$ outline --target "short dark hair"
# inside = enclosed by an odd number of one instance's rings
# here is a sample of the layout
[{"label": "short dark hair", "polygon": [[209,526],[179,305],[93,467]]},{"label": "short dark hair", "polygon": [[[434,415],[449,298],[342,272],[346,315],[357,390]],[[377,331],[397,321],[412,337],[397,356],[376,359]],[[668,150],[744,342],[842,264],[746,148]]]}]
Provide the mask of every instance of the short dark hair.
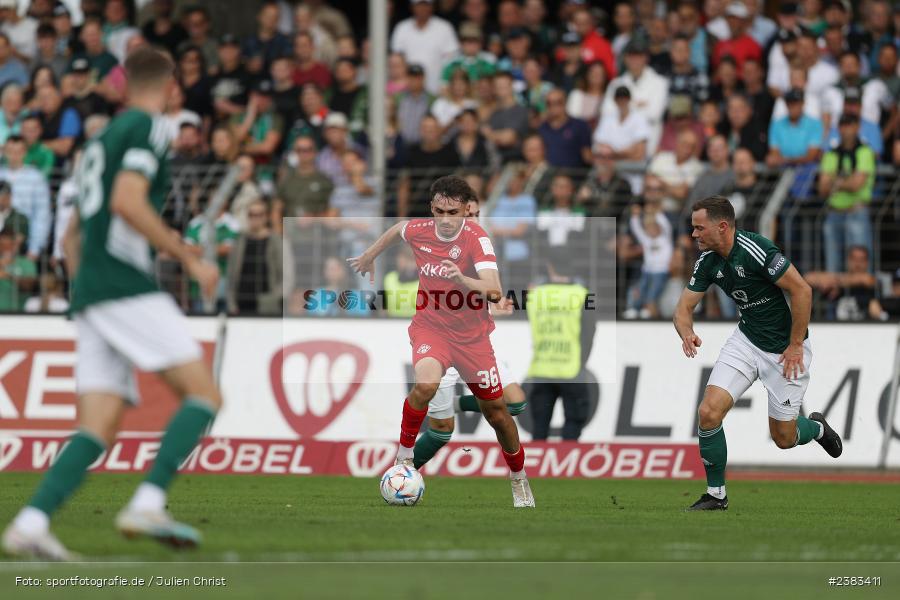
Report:
[{"label": "short dark hair", "polygon": [[19,134],[12,134],[7,137],[6,141],[7,145],[9,143],[23,143],[24,145],[25,141],[24,138]]},{"label": "short dark hair", "polygon": [[175,67],[171,59],[163,53],[149,47],[143,47],[133,50],[126,59],[124,64],[128,81],[139,86],[156,83],[174,74]]},{"label": "short dark hair", "polygon": [[735,215],[734,208],[729,199],[720,195],[713,195],[694,203],[691,210],[694,212],[701,210],[706,210],[709,219],[715,221],[725,220],[729,225],[734,225],[735,221]]},{"label": "short dark hair", "polygon": [[51,25],[47,23],[44,23],[39,25],[36,31],[36,38],[42,38],[51,37],[56,38],[57,34],[56,29]]},{"label": "short dark hair", "polygon": [[472,200],[477,201],[477,195],[470,185],[461,177],[456,175],[449,175],[440,178],[433,182],[430,188],[429,193],[432,203],[437,195],[439,195],[450,199],[457,200],[465,204]]}]

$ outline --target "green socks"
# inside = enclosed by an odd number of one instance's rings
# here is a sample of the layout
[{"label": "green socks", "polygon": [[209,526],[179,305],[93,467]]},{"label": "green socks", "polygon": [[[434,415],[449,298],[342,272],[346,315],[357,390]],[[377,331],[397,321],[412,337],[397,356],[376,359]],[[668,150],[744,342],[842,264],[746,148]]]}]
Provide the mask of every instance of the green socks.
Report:
[{"label": "green socks", "polygon": [[[474,395],[464,395],[459,397],[459,412],[481,412],[477,399]],[[511,403],[506,406],[510,415],[515,416],[520,414],[526,409],[527,401],[516,403]]]},{"label": "green socks", "polygon": [[819,437],[822,427],[818,422],[811,420],[804,416],[801,415],[797,417],[797,424],[798,440],[797,445],[804,445]]},{"label": "green socks", "polygon": [[172,419],[162,439],[157,457],[145,480],[163,490],[167,489],[175,475],[180,465],[197,444],[207,427],[215,416],[215,411],[207,402],[202,399],[188,397]]},{"label": "green socks", "polygon": [[417,470],[427,462],[446,444],[450,441],[452,433],[439,431],[429,428],[424,434],[419,437],[414,446],[414,465]]},{"label": "green socks", "polygon": [[720,487],[725,485],[725,471],[727,459],[727,448],[726,439],[722,425],[707,431],[698,428],[700,454],[706,472],[708,487]]},{"label": "green socks", "polygon": [[46,475],[28,505],[37,509],[49,516],[53,514],[58,508],[81,484],[88,468],[102,453],[105,449],[105,444],[90,434],[79,430],[72,437]]}]

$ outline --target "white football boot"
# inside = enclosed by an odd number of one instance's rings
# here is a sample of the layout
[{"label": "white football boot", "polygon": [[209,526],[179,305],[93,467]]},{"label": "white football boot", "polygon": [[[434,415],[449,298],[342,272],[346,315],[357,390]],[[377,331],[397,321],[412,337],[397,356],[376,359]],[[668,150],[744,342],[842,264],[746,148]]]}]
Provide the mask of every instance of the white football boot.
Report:
[{"label": "white football boot", "polygon": [[514,504],[514,508],[535,507],[535,501],[527,477],[518,478],[510,478],[511,485]]},{"label": "white football boot", "polygon": [[79,560],[79,556],[68,551],[54,535],[48,531],[35,534],[26,534],[11,524],[2,535],[2,550],[8,555],[15,558],[44,560],[45,561],[69,562]]},{"label": "white football boot", "polygon": [[116,516],[115,525],[118,531],[127,538],[132,539],[142,536],[151,538],[165,545],[178,549],[195,547],[200,544],[202,537],[199,531],[189,525],[176,521],[167,511],[141,511],[125,508]]}]

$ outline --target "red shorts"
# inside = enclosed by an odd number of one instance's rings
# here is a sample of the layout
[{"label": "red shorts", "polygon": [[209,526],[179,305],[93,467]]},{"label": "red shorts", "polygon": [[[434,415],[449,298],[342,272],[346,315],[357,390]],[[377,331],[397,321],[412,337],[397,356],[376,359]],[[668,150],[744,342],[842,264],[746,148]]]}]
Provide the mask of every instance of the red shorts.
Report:
[{"label": "red shorts", "polygon": [[481,400],[493,400],[503,397],[503,388],[490,339],[486,336],[482,339],[469,343],[463,346],[450,341],[441,333],[419,327],[409,326],[409,330],[413,367],[420,360],[428,356],[439,361],[445,372],[450,366],[455,367],[474,395]]}]

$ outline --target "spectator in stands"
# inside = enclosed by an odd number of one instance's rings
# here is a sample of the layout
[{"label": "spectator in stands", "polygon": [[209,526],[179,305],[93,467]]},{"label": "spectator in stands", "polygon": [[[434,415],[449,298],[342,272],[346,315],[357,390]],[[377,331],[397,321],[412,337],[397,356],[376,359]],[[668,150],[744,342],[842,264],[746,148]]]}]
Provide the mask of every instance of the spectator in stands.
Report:
[{"label": "spectator in stands", "polygon": [[284,123],[281,116],[274,109],[272,102],[272,83],[268,80],[260,80],[256,85],[251,93],[246,112],[233,116],[231,120],[232,130],[237,143],[243,144],[243,151],[251,155],[260,163],[268,163],[272,161],[274,154],[279,147],[284,134]]},{"label": "spectator in stands", "polygon": [[308,83],[314,83],[321,89],[327,89],[331,84],[331,73],[328,66],[316,59],[316,46],[314,38],[310,32],[301,31],[294,35],[293,45],[294,69],[293,77],[296,85],[302,86]]},{"label": "spectator in stands", "polygon": [[652,134],[649,123],[643,113],[631,108],[632,94],[627,86],[621,85],[613,91],[614,105],[610,108],[604,107],[602,119],[593,134],[593,149],[595,153],[605,158],[616,160],[641,161],[645,159],[648,153],[647,148]]},{"label": "spectator in stands", "polygon": [[11,227],[5,227],[0,232],[0,311],[22,311],[25,301],[33,287],[38,274],[35,260],[29,256],[24,256],[19,253],[15,234]]},{"label": "spectator in stands", "polygon": [[459,44],[454,29],[446,20],[433,16],[432,0],[410,0],[412,17],[403,20],[397,24],[392,33],[390,43],[390,51],[403,53],[407,58],[413,58],[422,65],[425,73],[425,87],[431,95],[439,92],[442,67],[459,51]]},{"label": "spectator in stands", "polygon": [[315,143],[310,137],[300,137],[293,143],[293,158],[288,157],[288,164],[293,167],[287,170],[277,187],[272,206],[272,223],[276,231],[281,233],[282,217],[290,218],[304,216],[329,216],[334,214],[330,207],[329,200],[334,187],[333,180],[317,168],[317,152]]},{"label": "spectator in stands", "polygon": [[164,48],[171,54],[175,54],[179,45],[186,40],[188,36],[187,32],[173,16],[174,10],[174,0],[152,0],[153,18],[147,21],[142,28],[142,34],[150,44]]},{"label": "spectator in stands", "polygon": [[[796,26],[781,26],[775,42],[772,46],[767,56],[768,60],[766,80],[766,84],[770,92],[774,97],[778,97],[792,87],[796,87],[789,80],[791,65],[795,60],[797,55],[798,41]],[[787,18],[796,20],[796,4],[782,4],[782,12],[785,6],[794,7],[787,9],[795,11],[790,15],[779,14],[779,21],[783,21]]]},{"label": "spectator in stands", "polygon": [[387,315],[391,317],[403,317],[410,318],[415,314],[418,291],[418,279],[419,271],[412,251],[408,245],[402,244],[396,253],[394,270],[387,273],[384,278],[383,287],[385,294],[385,302]]},{"label": "spectator in stands", "polygon": [[827,25],[822,14],[822,0],[817,0],[813,1],[805,0],[802,7],[802,16],[800,20],[800,25],[803,30],[807,30],[811,33],[816,36],[820,35],[824,30]]},{"label": "spectator in stands", "polygon": [[584,208],[580,206],[574,206],[575,188],[572,178],[564,174],[558,174],[552,179],[551,190],[552,206],[543,208],[537,213],[536,222],[536,230],[541,232],[541,245],[551,248],[575,247],[575,241],[585,229],[585,221]]},{"label": "spectator in stands", "polygon": [[750,102],[755,116],[760,124],[764,126],[770,122],[774,104],[774,99],[765,85],[765,72],[762,64],[757,59],[747,59],[744,64],[743,77],[743,92]]},{"label": "spectator in stands", "polygon": [[693,0],[681,0],[678,5],[677,11],[679,26],[679,34],[689,39],[691,62],[698,72],[703,73],[708,72],[708,38],[706,30],[700,24],[700,14],[696,4]]},{"label": "spectator in stands", "polygon": [[438,121],[444,135],[452,134],[450,130],[459,114],[467,108],[473,108],[477,105],[472,98],[470,81],[466,71],[460,68],[451,75],[448,84],[445,88],[445,93],[432,104],[430,112]]},{"label": "spectator in stands", "polygon": [[648,52],[649,56],[648,65],[655,71],[662,76],[667,78],[671,76],[672,63],[669,50],[670,37],[667,24],[666,19],[659,15],[655,15],[646,25],[647,33]]},{"label": "spectator in stands", "polygon": [[407,81],[406,90],[400,93],[396,99],[397,115],[400,136],[404,143],[409,146],[418,143],[420,139],[420,127],[422,118],[429,113],[430,107],[433,101],[433,96],[425,90],[425,73],[423,67],[418,64],[409,64],[407,71]]},{"label": "spectator in stands", "polygon": [[407,82],[407,63],[404,56],[398,53],[391,53],[388,58],[386,91],[387,97],[393,101],[393,97],[401,93],[406,90]]},{"label": "spectator in stands", "polygon": [[108,51],[104,41],[101,20],[94,18],[87,18],[81,28],[80,37],[84,50],[72,58],[87,58],[91,71],[91,77],[94,82],[102,80],[119,62],[115,56]]},{"label": "spectator in stands", "polygon": [[868,62],[872,69],[877,65],[878,55],[882,46],[894,43],[891,27],[891,8],[886,0],[870,0],[867,6],[865,17],[865,32],[864,36],[865,42],[868,47]]},{"label": "spectator in stands", "polygon": [[457,133],[453,139],[452,144],[456,151],[460,167],[477,172],[484,172],[490,165],[495,165],[496,161],[492,151],[488,146],[487,141],[480,132],[477,112],[471,107],[462,110],[455,119]]},{"label": "spectator in stands", "polygon": [[[663,211],[662,204],[654,195],[645,198],[644,206],[633,204],[629,223],[631,233],[641,246],[643,259],[640,279],[630,290],[627,308],[622,316],[627,319],[659,317],[657,302],[669,278],[669,270],[673,252],[672,226]],[[644,186],[645,190],[655,186],[649,181]]]},{"label": "spectator in stands", "polygon": [[41,66],[47,66],[52,70],[57,79],[61,78],[65,72],[69,62],[67,55],[61,52],[57,45],[57,36],[56,31],[51,24],[41,24],[37,30],[37,53],[34,60],[31,65],[32,70]]},{"label": "spectator in stands", "polygon": [[581,53],[582,63],[589,64],[596,61],[601,61],[610,77],[615,77],[618,73],[612,48],[609,42],[598,32],[595,17],[586,7],[581,6],[573,12],[571,19],[572,29],[581,37]]},{"label": "spectator in stands", "polygon": [[698,120],[703,130],[703,135],[706,140],[716,135],[727,135],[727,124],[723,118],[721,109],[718,102],[711,99],[702,103],[698,112]]},{"label": "spectator in stands", "polygon": [[524,191],[525,175],[524,170],[517,170],[510,179],[506,189],[491,212],[486,225],[494,240],[498,241],[504,285],[507,289],[517,290],[517,296],[529,285],[531,277],[531,249],[528,241],[531,227],[534,226],[537,209],[535,198]]},{"label": "spectator in stands", "polygon": [[15,237],[16,248],[21,248],[27,239],[29,231],[29,223],[27,217],[15,209],[12,205],[12,191],[10,183],[5,180],[0,180],[0,230],[8,228],[12,231]]},{"label": "spectator in stands", "polygon": [[368,99],[367,88],[360,86],[357,80],[357,64],[353,59],[341,58],[336,61],[334,69],[334,84],[331,91],[328,107],[333,112],[341,112],[349,118],[349,127],[351,134],[358,134],[362,131],[367,121]]},{"label": "spectator in stands", "polygon": [[183,50],[178,62],[179,81],[185,96],[184,104],[185,108],[199,114],[204,120],[209,118],[213,115],[212,94],[212,81],[207,75],[207,66],[204,60],[204,55],[197,46],[188,46]]},{"label": "spectator in stands", "polygon": [[[840,76],[837,68],[829,64],[821,58],[817,42],[817,35],[808,29],[802,29],[797,44],[797,56],[792,65],[805,71],[807,75],[807,85],[804,91],[808,95],[820,97],[825,90],[839,81]],[[789,82],[775,82],[775,87],[779,88],[782,93],[791,87]]]},{"label": "spectator in stands", "polygon": [[170,161],[173,166],[202,166],[210,163],[210,156],[206,151],[199,123],[195,121],[185,121],[180,124],[178,134],[171,144]]},{"label": "spectator in stands", "polygon": [[[575,93],[576,88],[579,93],[583,93],[586,86],[585,64],[581,62],[580,38],[576,32],[565,32],[561,37],[560,47],[562,56],[554,64],[549,75],[549,79],[556,86],[565,90],[567,94]],[[603,75],[602,87],[605,88],[606,78],[605,68],[602,62],[596,61],[590,65],[598,65]],[[599,104],[594,110],[595,114],[599,112]]]},{"label": "spectator in stands", "polygon": [[29,229],[27,240],[27,253],[30,260],[36,261],[47,244],[52,220],[49,186],[43,175],[35,168],[24,164],[26,149],[24,140],[16,134],[8,137],[4,145],[5,166],[0,167],[0,179],[10,183],[12,192],[12,206],[28,219]]},{"label": "spectator in stands", "polygon": [[705,73],[698,71],[691,61],[690,48],[690,43],[687,37],[683,35],[678,35],[672,40],[670,49],[671,65],[669,96],[686,95],[698,104],[706,100],[709,96],[709,79]]},{"label": "spectator in stands", "polygon": [[671,216],[673,221],[677,220],[682,211],[686,199],[692,187],[703,170],[703,166],[695,155],[698,142],[696,134],[689,129],[678,134],[674,151],[666,151],[658,153],[651,161],[647,168],[647,172],[656,176],[662,184],[664,195],[662,202],[662,209]]},{"label": "spectator in stands", "polygon": [[839,31],[846,48],[858,52],[867,44],[864,33],[858,25],[852,22],[852,8],[849,2],[845,0],[830,0],[825,7],[823,15],[829,29],[834,28]]},{"label": "spectator in stands", "polygon": [[279,7],[275,1],[264,1],[257,12],[257,28],[254,34],[246,38],[242,45],[241,52],[246,61],[246,66],[249,72],[255,74],[263,74],[268,73],[272,63],[277,57],[292,54],[292,44],[290,39],[278,31]]},{"label": "spectator in stands", "polygon": [[759,181],[756,171],[756,161],[747,148],[737,148],[733,154],[732,167],[734,174],[734,183],[724,189],[723,194],[728,197],[735,209],[736,220],[740,228],[746,228],[755,229],[758,223],[757,218],[768,199],[768,194],[758,185]]},{"label": "spectator in stands", "polygon": [[273,108],[281,117],[285,125],[293,123],[300,109],[300,88],[295,85],[293,75],[294,65],[290,56],[278,56],[272,62],[270,68],[270,74],[273,87]]},{"label": "spectator in stands", "polygon": [[352,289],[356,282],[351,278],[344,259],[334,256],[327,256],[322,263],[322,277],[324,281],[323,286],[311,291],[305,305],[307,315],[319,317],[332,317],[340,315],[359,317],[365,317],[371,314],[369,306],[359,290]]},{"label": "spectator in stands", "polygon": [[764,126],[758,122],[753,113],[752,107],[748,99],[742,95],[734,95],[729,99],[727,107],[728,135],[729,148],[732,152],[739,147],[748,148],[756,161],[764,161],[767,152],[766,131]]},{"label": "spectator in stands", "polygon": [[420,127],[420,143],[410,146],[405,167],[409,170],[400,179],[398,186],[398,216],[402,218],[409,216],[421,217],[430,215],[430,206],[427,198],[427,190],[433,180],[442,174],[459,166],[459,159],[456,149],[452,144],[443,144],[441,128],[436,118],[427,114],[422,120]]},{"label": "spectator in stands", "polygon": [[888,316],[880,302],[879,282],[869,269],[870,259],[868,247],[856,245],[849,247],[846,260],[847,272],[810,272],[805,275],[806,282],[828,300],[828,310],[829,318],[835,318],[840,321],[887,320]]},{"label": "spectator in stands", "polygon": [[760,61],[762,57],[761,45],[748,33],[752,17],[745,3],[738,1],[733,1],[728,4],[725,15],[730,35],[727,39],[722,39],[715,44],[712,55],[712,62],[714,69],[725,55],[731,55],[735,61],[739,78],[743,71],[744,61],[751,58]]},{"label": "spectator in stands", "polygon": [[525,27],[532,39],[532,46],[536,54],[543,56],[551,56],[558,37],[558,32],[547,20],[547,9],[544,0],[525,0],[521,13],[522,19],[522,26]]},{"label": "spectator in stands", "polygon": [[566,112],[574,118],[583,120],[593,129],[597,127],[600,117],[600,111],[606,91],[607,79],[605,68],[601,62],[597,61],[583,67],[576,80],[575,89],[569,92],[566,105]]},{"label": "spectator in stands", "polygon": [[93,114],[111,114],[113,106],[102,96],[96,92],[98,86],[90,81],[90,68],[87,60],[83,58],[77,58],[71,62],[70,72],[62,77],[61,91],[67,106],[76,108],[82,120]]},{"label": "spectator in stands", "polygon": [[66,313],[69,308],[69,303],[63,292],[63,288],[55,273],[48,271],[40,275],[39,282],[39,294],[26,299],[23,309],[25,313],[59,314]]},{"label": "spectator in stands", "polygon": [[54,7],[52,17],[51,23],[55,30],[57,35],[57,45],[59,52],[65,55],[70,55],[81,51],[81,43],[73,26],[70,12],[64,3],[60,2]]},{"label": "spectator in stands", "polygon": [[613,17],[613,22],[616,33],[612,41],[611,46],[618,66],[622,65],[622,54],[624,49],[632,38],[639,33],[638,28],[637,16],[634,8],[629,2],[617,2],[614,8]]},{"label": "spectator in stands", "polygon": [[522,151],[524,162],[522,169],[524,173],[524,193],[535,198],[538,204],[544,206],[549,202],[549,194],[553,176],[557,173],[555,168],[546,161],[546,148],[542,138],[537,132],[526,135],[522,143]]},{"label": "spectator in stands", "polygon": [[858,55],[850,51],[846,51],[840,55],[839,66],[841,78],[835,85],[827,89],[823,95],[823,122],[827,129],[831,126],[835,117],[843,112],[842,102],[844,93],[851,88],[857,88],[861,90],[862,118],[877,125],[881,122],[882,107],[890,107],[892,102],[888,89],[884,82],[877,78],[865,81],[862,76],[862,66]]},{"label": "spectator in stands", "polygon": [[626,47],[624,60],[627,71],[612,81],[608,87],[602,111],[602,115],[614,114],[617,103],[615,97],[620,87],[628,88],[631,100],[631,111],[643,116],[649,128],[649,135],[646,142],[646,149],[649,154],[655,153],[662,130],[662,118],[668,102],[668,80],[660,76],[647,65],[648,57],[646,44],[639,40],[634,40]]},{"label": "spectator in stands", "polygon": [[140,30],[131,25],[129,11],[124,0],[107,0],[103,9],[104,22],[102,27],[104,41],[112,55],[121,63],[125,60],[127,42],[131,36],[140,34]]},{"label": "spectator in stands", "polygon": [[[227,204],[223,204],[213,224],[214,228],[214,239],[209,239],[209,230],[206,225],[207,221],[205,215],[199,214],[189,222],[184,235],[184,241],[188,247],[188,251],[198,257],[204,257],[208,245],[213,245],[217,264],[219,268],[220,279],[218,287],[212,299],[216,307],[223,304],[226,299],[228,260],[235,241],[239,234],[239,228],[237,222],[228,210]],[[204,302],[209,299],[204,298],[196,281],[190,280],[190,294],[192,310],[196,312],[205,312]]]},{"label": "spectator in stands", "polygon": [[374,177],[367,174],[367,166],[363,157],[354,150],[348,149],[342,156],[345,183],[336,186],[330,200],[330,205],[339,217],[333,221],[333,226],[338,229],[339,253],[347,257],[360,255],[373,243],[382,232],[381,221],[381,204],[375,190],[377,183]]},{"label": "spectator in stands", "polygon": [[844,113],[839,120],[840,143],[824,154],[820,167],[819,188],[820,196],[827,199],[828,211],[824,224],[823,234],[825,251],[825,269],[830,272],[844,272],[843,260],[849,247],[856,245],[866,247],[871,257],[872,235],[868,206],[871,201],[875,175],[876,158],[871,148],[860,141],[859,116]]},{"label": "spectator in stands", "polygon": [[182,90],[179,85],[174,85],[172,88],[166,110],[159,118],[166,141],[170,146],[174,144],[180,133],[182,125],[186,123],[191,123],[198,127],[202,127],[202,122],[200,117],[196,112],[189,110],[184,107],[184,95]]},{"label": "spectator in stands", "polygon": [[442,81],[445,83],[449,82],[451,77],[457,70],[462,69],[466,72],[470,80],[474,82],[486,76],[493,75],[496,70],[496,58],[491,54],[483,50],[483,33],[479,25],[471,22],[466,22],[461,24],[459,32],[461,45],[459,54],[446,63],[442,71]]},{"label": "spectator in stands", "polygon": [[204,63],[210,70],[215,71],[218,67],[218,48],[215,40],[210,34],[210,18],[207,9],[198,5],[193,5],[184,12],[184,24],[188,34],[188,39],[180,43],[176,50],[176,55],[181,55],[189,47],[198,48],[204,59]]},{"label": "spectator in stands", "polygon": [[[19,14],[16,0],[1,0],[0,5],[0,17],[2,34],[6,36],[14,56],[24,64],[30,63],[37,53],[36,34],[39,25],[38,20],[29,16]],[[25,81],[20,83],[24,85]]]},{"label": "spectator in stands", "polygon": [[819,97],[811,95],[807,90],[807,74],[802,68],[791,68],[789,77],[791,86],[776,99],[773,110],[771,120],[775,121],[783,118],[788,115],[787,107],[784,97],[786,93],[789,89],[799,89],[804,90],[804,95],[803,114],[817,120],[821,120],[822,110],[821,103]]},{"label": "spectator in stands", "polygon": [[525,86],[523,70],[525,61],[529,56],[531,49],[531,39],[526,30],[520,27],[515,27],[508,30],[504,37],[504,56],[497,61],[497,70],[511,73],[515,81],[514,87],[518,93],[524,92]]},{"label": "spectator in stands", "polygon": [[823,137],[822,122],[803,114],[804,94],[802,89],[796,88],[787,92],[784,97],[788,111],[788,116],[772,122],[769,127],[769,151],[766,157],[766,164],[771,168],[817,164],[820,157]]},{"label": "spectator in stands", "polygon": [[546,148],[547,160],[554,167],[569,169],[581,168],[592,162],[591,139],[591,130],[585,122],[579,119],[570,118],[566,111],[566,97],[565,92],[559,89],[553,89],[547,96],[547,107],[545,119],[538,130]]},{"label": "spectator in stands", "polygon": [[705,145],[706,138],[703,126],[693,116],[693,109],[690,96],[684,95],[670,96],[668,112],[668,118],[664,125],[662,136],[658,148],[658,152],[669,151],[674,151],[677,144],[678,135],[684,131],[690,131],[694,133],[698,141],[694,154],[699,158]]},{"label": "spectator in stands", "polygon": [[302,88],[300,95],[300,109],[295,120],[287,131],[284,147],[289,147],[297,137],[304,136],[312,137],[318,146],[324,145],[323,130],[324,122],[330,111],[327,106],[322,92],[315,84],[309,83]]},{"label": "spectator in stands", "polygon": [[[876,78],[883,83],[888,92],[888,97],[896,100],[900,99],[900,70],[898,70],[898,46],[892,45],[883,45],[878,56],[878,70],[875,74]],[[894,136],[900,121],[900,113],[896,101],[889,106],[884,107],[882,121],[885,140],[890,140]]]},{"label": "spectator in stands", "polygon": [[232,34],[225,34],[220,39],[218,50],[218,68],[217,73],[212,82],[210,93],[213,104],[214,114],[217,119],[227,119],[244,111],[246,107],[250,90],[252,86],[252,79],[242,63],[238,38]]},{"label": "spectator in stands", "polygon": [[264,201],[256,198],[247,208],[247,228],[233,242],[228,259],[226,279],[228,283],[227,294],[227,309],[230,314],[267,315],[282,315],[282,302],[284,291],[284,279],[283,256],[290,253],[283,253],[283,238],[269,228],[268,221],[268,210]]},{"label": "spectator in stands", "polygon": [[692,206],[695,202],[713,195],[722,195],[723,190],[734,182],[734,173],[730,166],[728,146],[724,137],[720,135],[715,135],[708,140],[707,147],[708,164],[706,168],[699,176],[691,188],[686,204]]},{"label": "spectator in stands", "polygon": [[24,97],[22,87],[14,83],[8,83],[0,93],[0,143],[4,143],[9,136],[20,133],[22,121],[25,115],[25,111],[23,111]]},{"label": "spectator in stands", "polygon": [[232,198],[230,211],[237,223],[239,231],[247,231],[249,225],[248,214],[251,204],[263,198],[255,178],[255,163],[252,157],[248,155],[241,155],[234,161],[238,169],[236,189]]},{"label": "spectator in stands", "polygon": [[593,162],[594,168],[582,186],[577,195],[576,200],[577,205],[585,210],[588,217],[617,217],[621,216],[626,206],[631,202],[632,192],[630,184],[617,173],[615,161],[595,153]]},{"label": "spectator in stands", "polygon": [[82,121],[75,107],[63,107],[61,93],[54,87],[44,87],[38,93],[37,97],[38,105],[44,125],[43,141],[56,155],[58,165],[70,155],[82,132]]},{"label": "spectator in stands", "polygon": [[0,33],[0,87],[12,82],[24,87],[29,81],[28,71],[20,60],[14,56],[14,49],[11,44],[9,37],[5,33]]},{"label": "spectator in stands", "polygon": [[[855,116],[859,123],[859,137],[861,141],[872,149],[877,159],[883,154],[883,140],[881,130],[878,124],[869,120],[864,117],[862,102],[863,94],[859,88],[849,87],[844,92],[842,110],[843,114]],[[833,147],[838,145],[841,139],[839,127],[832,123],[828,136],[828,146]]]},{"label": "spectator in stands", "polygon": [[710,97],[720,103],[724,107],[732,96],[741,92],[742,88],[742,83],[739,79],[734,59],[729,55],[725,55],[718,63],[715,69],[713,80],[713,84],[710,89]]},{"label": "spectator in stands", "polygon": [[748,9],[751,17],[751,24],[748,32],[761,48],[766,48],[777,33],[778,27],[772,20],[760,13],[763,8],[763,3],[758,0],[743,0]]},{"label": "spectator in stands", "polygon": [[55,155],[46,145],[42,143],[43,127],[40,115],[36,113],[27,113],[22,121],[21,133],[27,149],[25,157],[24,164],[35,167],[49,180],[53,168],[55,164]]},{"label": "spectator in stands", "polygon": [[218,165],[230,164],[236,157],[239,150],[230,128],[225,125],[219,125],[212,130],[210,146],[213,164],[220,164]]},{"label": "spectator in stands", "polygon": [[[330,67],[337,57],[336,39],[337,35],[345,35],[351,33],[347,19],[343,14],[330,7],[325,6],[313,10],[309,1],[297,6],[294,13],[295,32],[306,32],[312,35],[315,46],[315,59]],[[323,14],[329,15],[325,20],[319,20]]]},{"label": "spectator in stands", "polygon": [[496,107],[482,130],[483,135],[497,148],[504,163],[521,158],[521,141],[529,130],[528,116],[528,109],[518,103],[513,86],[513,77],[509,72],[501,71],[494,76],[494,91],[497,102]]},{"label": "spectator in stands", "polygon": [[547,96],[554,86],[551,83],[543,79],[543,73],[541,65],[539,61],[536,57],[528,57],[523,64],[523,81],[526,86],[522,93],[525,105],[541,117],[546,110]]},{"label": "spectator in stands", "polygon": [[[116,64],[104,78],[97,83],[95,90],[100,95],[109,103],[117,107],[124,103],[127,84],[127,75],[123,64]],[[126,46],[126,56],[139,48],[148,46],[148,44],[141,34],[136,34],[129,37]]]},{"label": "spectator in stands", "polygon": [[346,116],[338,112],[330,112],[323,123],[323,136],[325,143],[316,160],[317,168],[329,177],[336,186],[346,182],[343,170],[343,154],[348,149],[354,149],[364,155],[364,148],[352,140],[348,132],[348,122]]}]

